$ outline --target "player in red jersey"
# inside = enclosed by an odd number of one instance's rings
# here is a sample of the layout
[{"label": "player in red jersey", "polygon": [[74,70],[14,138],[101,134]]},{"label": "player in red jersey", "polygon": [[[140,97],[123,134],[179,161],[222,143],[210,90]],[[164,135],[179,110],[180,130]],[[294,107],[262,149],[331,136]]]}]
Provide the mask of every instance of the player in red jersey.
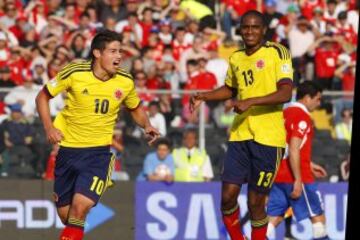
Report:
[{"label": "player in red jersey", "polygon": [[305,81],[299,85],[296,96],[297,102],[292,103],[284,110],[285,126],[287,133],[287,145],[286,150],[273,186],[269,196],[268,207],[269,222],[268,237],[277,225],[278,226],[284,218],[286,210],[291,206],[298,222],[309,217],[312,223],[314,240],[326,240],[328,238],[325,226],[325,218],[320,193],[314,180],[313,172],[318,176],[326,176],[326,171],[320,166],[311,162],[311,150],[312,140],[314,132],[310,112],[314,110],[320,105],[321,97],[321,88],[311,81]]}]

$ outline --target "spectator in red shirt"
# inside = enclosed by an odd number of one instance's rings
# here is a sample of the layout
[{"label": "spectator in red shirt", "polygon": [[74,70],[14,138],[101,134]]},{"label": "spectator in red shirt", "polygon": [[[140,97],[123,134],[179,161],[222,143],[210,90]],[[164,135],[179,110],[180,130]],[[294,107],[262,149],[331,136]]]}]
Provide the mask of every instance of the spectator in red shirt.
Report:
[{"label": "spectator in red shirt", "polygon": [[155,95],[147,92],[148,89],[146,85],[147,83],[147,77],[145,73],[146,72],[141,71],[137,71],[134,76],[135,86],[137,90],[139,93],[139,98],[141,99],[143,106],[144,106],[146,110],[148,105],[151,101],[157,100],[156,99]]},{"label": "spectator in red shirt", "polygon": [[[200,87],[207,87],[209,86],[201,86],[201,82],[203,81],[203,77],[201,73],[200,72],[200,66],[198,60],[191,59],[186,62],[188,76],[188,80],[184,87],[184,90],[198,90],[200,85]],[[197,112],[191,113],[189,110],[189,106],[188,108],[190,98],[190,94],[184,94],[182,100],[183,109],[182,116],[185,121],[189,124],[194,124],[198,123],[199,119],[198,118],[198,110],[195,111]],[[205,114],[205,122],[208,122],[209,114],[209,109],[206,105]],[[215,82],[215,87],[216,85],[216,80]]]},{"label": "spectator in red shirt", "polygon": [[173,56],[176,61],[179,61],[182,55],[182,54],[185,50],[190,48],[191,46],[189,43],[185,42],[185,34],[186,32],[184,27],[178,27],[175,31],[175,37],[173,41],[172,42]]},{"label": "spectator in red shirt", "polygon": [[150,8],[145,8],[142,13],[142,21],[139,22],[141,26],[143,31],[142,46],[148,46],[149,44],[148,40],[152,29],[155,25],[152,18],[153,14],[153,10]]},{"label": "spectator in red shirt", "polygon": [[226,34],[226,38],[227,40],[231,39],[231,28],[236,25],[240,23],[240,17],[247,11],[252,10],[256,10],[257,6],[256,1],[250,0],[222,0],[221,2],[220,9],[222,20],[223,28]]},{"label": "spectator in red shirt", "polygon": [[340,48],[341,42],[340,38],[335,37],[325,36],[320,38],[313,43],[309,48],[307,52],[311,55],[315,57],[315,71],[316,79],[322,88],[323,89],[331,90],[333,85],[333,80],[336,67],[337,58],[339,54],[341,47]]},{"label": "spectator in red shirt", "polygon": [[343,61],[339,67],[336,70],[334,74],[336,74],[334,75],[340,79],[341,79],[342,87],[342,91],[348,91],[352,92],[354,91],[355,83],[355,79],[356,63],[353,61]]},{"label": "spectator in red shirt", "polygon": [[206,70],[206,66],[208,61],[206,58],[201,58],[198,60],[199,64],[199,68],[200,76],[198,79],[197,85],[197,89],[204,90],[211,90],[217,87],[217,80],[215,75],[212,73]]},{"label": "spectator in red shirt", "polygon": [[350,43],[354,45],[357,45],[357,35],[354,30],[352,25],[347,21],[347,12],[345,11],[343,11],[339,13],[337,18],[337,22],[335,26],[336,28],[335,34],[340,36],[344,36],[345,40]]},{"label": "spectator in red shirt", "polygon": [[302,14],[304,16],[309,20],[311,20],[313,17],[314,9],[317,8],[324,8],[325,6],[324,1],[322,0],[306,0],[304,1],[300,1]]},{"label": "spectator in red shirt", "polygon": [[9,29],[14,35],[17,39],[17,40],[21,41],[24,37],[25,33],[24,29],[29,26],[29,23],[26,22],[28,21],[27,18],[23,15],[21,15],[16,18],[16,20],[15,25],[9,28]]},{"label": "spectator in red shirt", "polygon": [[325,14],[324,12],[324,17],[327,22],[331,24],[335,24],[337,18],[337,14],[336,9],[337,4],[336,0],[328,0],[326,5]]},{"label": "spectator in red shirt", "polygon": [[11,71],[11,78],[15,83],[17,85],[22,85],[24,81],[23,75],[24,77],[24,72],[27,71],[26,66],[25,68],[25,63],[23,59],[20,54],[20,50],[15,48],[11,50],[11,53],[10,58],[7,64],[9,67]]}]

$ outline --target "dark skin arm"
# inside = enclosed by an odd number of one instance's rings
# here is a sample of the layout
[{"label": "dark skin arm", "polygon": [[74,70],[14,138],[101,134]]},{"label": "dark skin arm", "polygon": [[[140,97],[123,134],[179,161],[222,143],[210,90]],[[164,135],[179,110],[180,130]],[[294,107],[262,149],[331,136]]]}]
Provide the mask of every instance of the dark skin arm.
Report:
[{"label": "dark skin arm", "polygon": [[289,84],[285,84],[278,86],[277,91],[273,93],[260,97],[249,98],[247,99],[242,100],[238,100],[234,102],[234,111],[240,114],[244,112],[250,108],[251,106],[272,105],[282,104],[287,102],[291,100],[292,94],[292,86]]},{"label": "dark skin arm", "polygon": [[234,94],[234,89],[231,88],[227,86],[223,86],[214,90],[205,92],[197,93],[190,98],[190,111],[192,112],[199,107],[202,101],[211,101],[215,100],[220,101],[226,100],[232,98]]},{"label": "dark skin arm", "polygon": [[[292,86],[289,84],[283,84],[279,85],[277,91],[273,93],[260,97],[250,98],[243,100],[238,100],[234,101],[234,111],[240,114],[241,113],[247,110],[252,106],[267,105],[275,105],[285,103],[291,99],[292,95]],[[193,111],[199,107],[202,101],[207,101],[218,100],[220,101],[229,99],[234,96],[234,89],[227,86],[223,86],[219,88],[212,91],[206,92],[198,93],[192,96],[190,100],[190,110]]]}]

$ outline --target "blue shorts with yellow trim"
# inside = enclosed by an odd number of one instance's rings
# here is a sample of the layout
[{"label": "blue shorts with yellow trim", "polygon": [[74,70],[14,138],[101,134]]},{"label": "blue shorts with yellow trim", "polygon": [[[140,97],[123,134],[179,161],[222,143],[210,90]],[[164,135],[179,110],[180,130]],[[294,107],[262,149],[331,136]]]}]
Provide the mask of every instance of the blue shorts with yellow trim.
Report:
[{"label": "blue shorts with yellow trim", "polygon": [[228,148],[224,162],[221,177],[221,181],[240,185],[244,183],[248,183],[248,187],[254,191],[266,194],[270,191],[273,182],[284,151],[283,148],[269,146],[263,145],[252,140],[248,140],[244,141],[238,141],[228,142]]},{"label": "blue shorts with yellow trim", "polygon": [[54,191],[55,203],[57,207],[61,207],[70,204],[75,193],[79,193],[93,200],[96,205],[105,190],[110,179],[111,173],[113,166],[112,155],[109,146],[84,148],[76,148],[62,147],[61,145],[56,159],[55,174]]},{"label": "blue shorts with yellow trim", "polygon": [[269,196],[268,203],[267,211],[269,216],[283,216],[288,208],[288,207],[292,207],[294,215],[297,221],[300,221],[307,218],[310,218],[324,214],[322,199],[316,183],[309,183],[303,184],[303,191],[301,196],[297,199],[292,199],[290,196],[293,189],[293,184],[289,183],[275,183],[273,186]]}]

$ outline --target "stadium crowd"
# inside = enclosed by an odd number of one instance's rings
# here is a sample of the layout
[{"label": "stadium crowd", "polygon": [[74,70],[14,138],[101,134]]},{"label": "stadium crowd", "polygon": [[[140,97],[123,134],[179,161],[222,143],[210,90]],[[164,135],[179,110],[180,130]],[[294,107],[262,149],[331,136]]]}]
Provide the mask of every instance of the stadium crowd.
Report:
[{"label": "stadium crowd", "polygon": [[[242,14],[248,10],[255,9],[263,12],[268,25],[267,40],[278,42],[290,49],[295,71],[295,86],[305,80],[317,81],[325,90],[333,91],[354,92],[356,52],[358,37],[359,2],[355,0],[223,0],[219,1],[185,0],[29,0],[2,0],[0,5],[0,118],[2,122],[0,126],[1,177],[7,177],[13,173],[18,177],[41,177],[52,179],[51,171],[57,151],[57,146],[52,146],[47,143],[36,112],[35,97],[44,84],[54,78],[60,69],[70,62],[88,58],[90,45],[93,35],[102,29],[114,30],[122,35],[123,60],[122,68],[131,73],[143,103],[149,114],[152,123],[163,135],[173,139],[171,133],[173,129],[196,127],[199,122],[198,114],[191,114],[188,109],[189,93],[183,94],[177,90],[208,90],[224,84],[228,63],[223,54],[224,49],[235,49],[242,44],[237,29]],[[323,106],[333,115],[333,125],[336,137],[350,142],[351,134],[352,96],[345,95],[334,101],[325,98]],[[209,127],[226,131],[234,116],[230,100],[223,104],[211,103],[205,107],[205,122]],[[141,138],[142,132],[127,122],[126,111],[121,114],[114,136],[113,151],[124,161],[123,153],[126,149],[125,135],[137,139]],[[51,101],[51,115],[55,116],[65,105],[67,95],[59,95]],[[348,174],[348,158],[339,167],[339,178],[346,181]],[[209,180],[214,175],[206,164],[207,174],[205,178]],[[148,90],[173,90],[165,95]],[[115,172],[119,172],[126,165],[122,162],[117,164]],[[156,147],[162,146],[170,152],[170,146],[166,141]],[[129,179],[126,175],[119,175],[116,179]]]}]

